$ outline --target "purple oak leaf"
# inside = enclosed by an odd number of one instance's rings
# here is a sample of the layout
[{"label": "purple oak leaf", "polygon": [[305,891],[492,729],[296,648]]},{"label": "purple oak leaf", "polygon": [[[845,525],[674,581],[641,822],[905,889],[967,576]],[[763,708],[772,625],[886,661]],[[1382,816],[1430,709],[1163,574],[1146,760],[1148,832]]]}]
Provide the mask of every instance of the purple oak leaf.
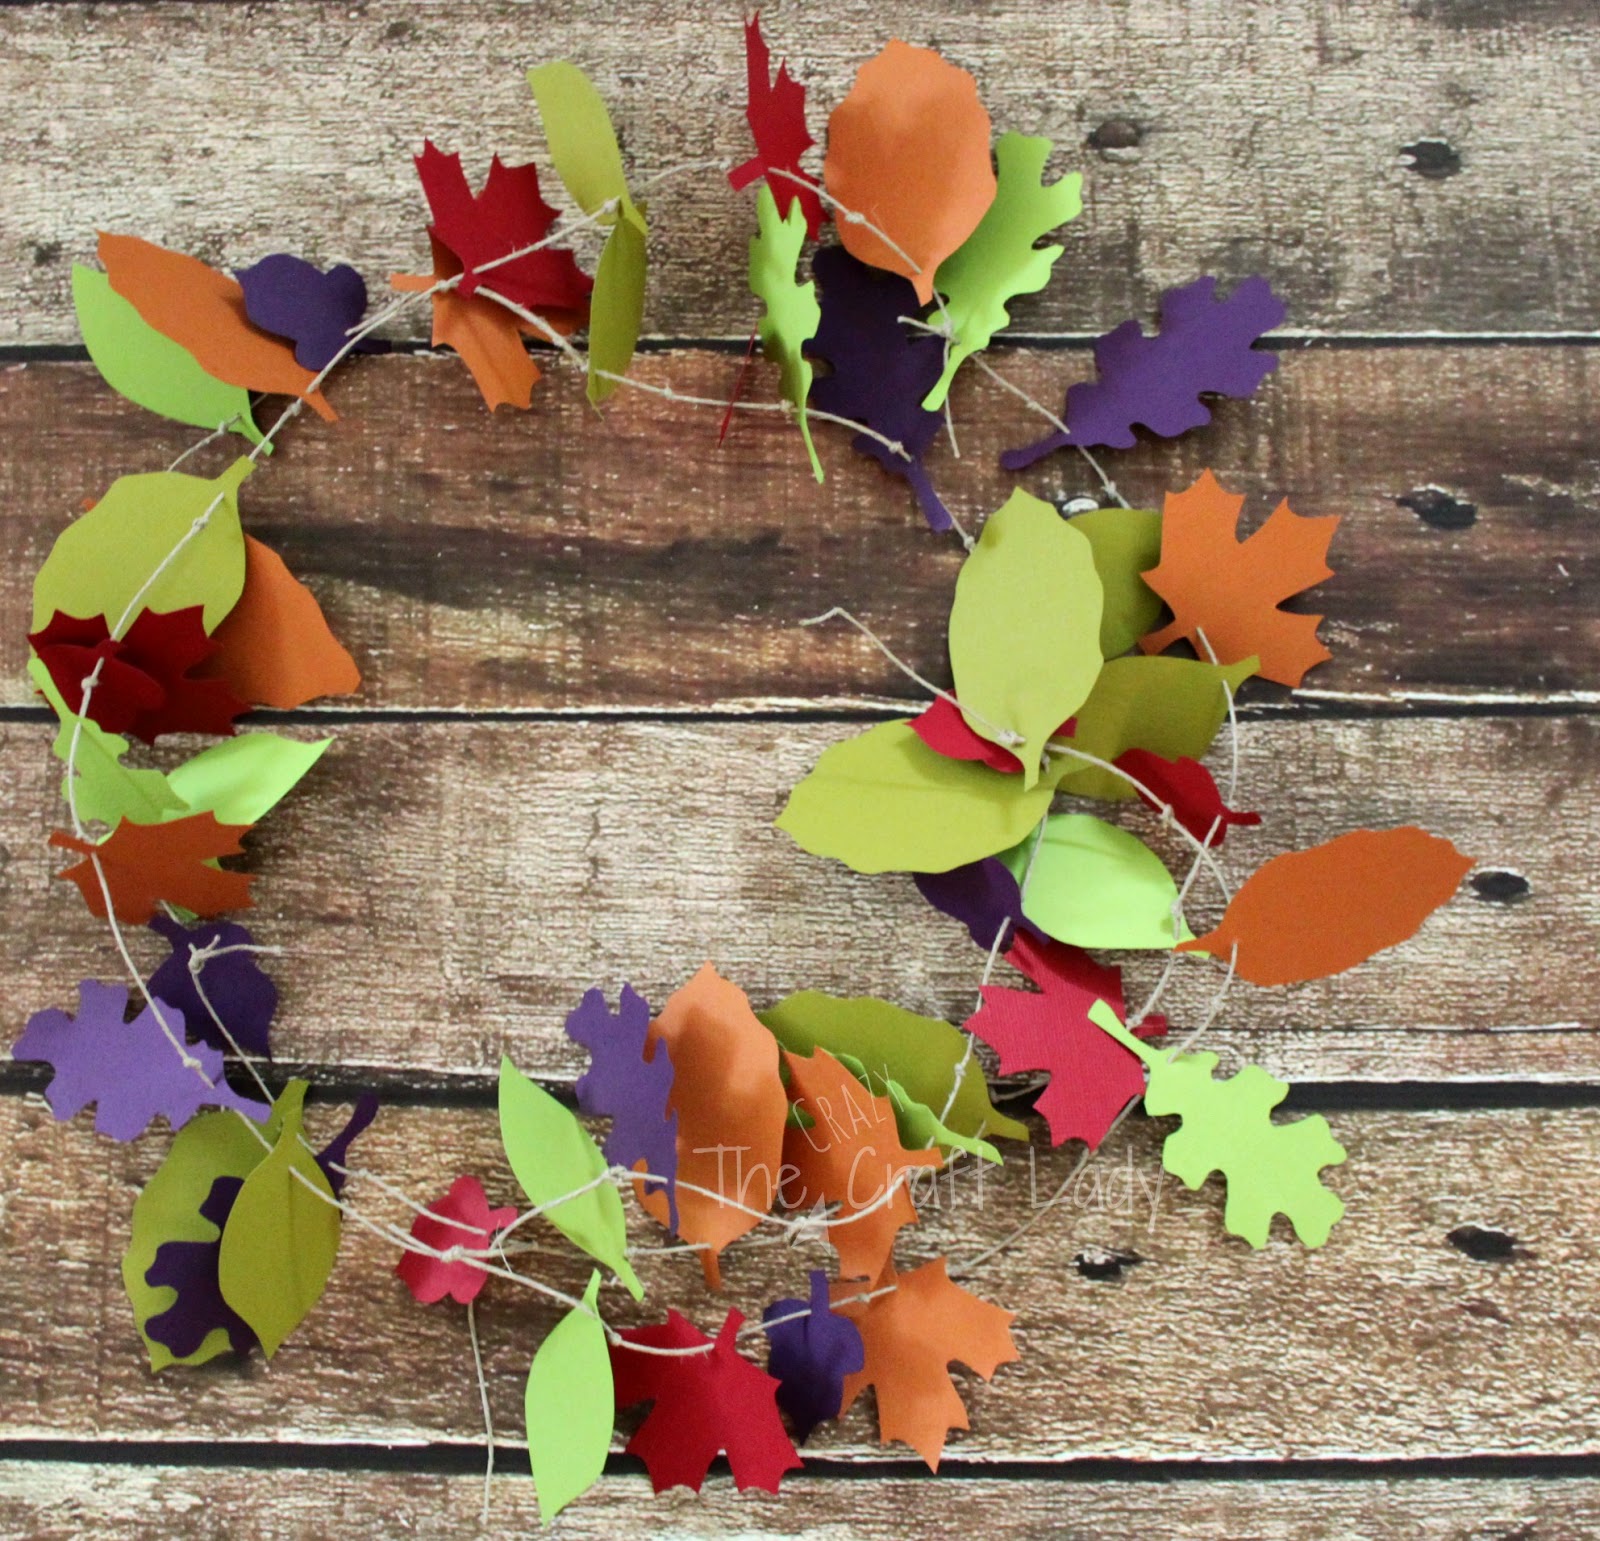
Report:
[{"label": "purple oak leaf", "polygon": [[1023,916],[1020,889],[1017,879],[998,857],[989,857],[942,872],[913,874],[919,891],[930,905],[964,924],[975,943],[987,951],[993,947],[1003,921],[1011,922],[1001,944],[1004,951],[1021,929],[1043,938],[1043,933]]},{"label": "purple oak leaf", "polygon": [[[224,952],[205,961],[200,980],[207,999],[240,1048],[249,1054],[270,1057],[269,1031],[278,1001],[274,981],[259,967],[254,952]],[[191,1032],[217,1049],[228,1049],[228,1041],[199,998],[190,968],[191,949],[215,945],[224,948],[252,946],[251,932],[235,923],[203,922],[191,928],[162,913],[155,914],[149,925],[167,940],[173,951],[148,980],[150,993],[181,1011]]]},{"label": "purple oak leaf", "polygon": [[798,1440],[803,1443],[818,1423],[838,1417],[842,1403],[844,1378],[864,1367],[864,1345],[856,1324],[830,1309],[828,1280],[823,1270],[813,1270],[810,1275],[810,1303],[791,1298],[777,1300],[764,1311],[763,1320],[770,1345],[768,1372],[780,1382],[776,1396],[779,1405],[791,1418]]},{"label": "purple oak leaf", "polygon": [[905,278],[868,267],[837,245],[818,249],[811,266],[821,292],[819,327],[804,349],[808,356],[828,363],[832,372],[814,378],[808,400],[817,409],[848,418],[901,443],[909,460],[863,433],[855,436],[851,446],[910,483],[931,530],[945,531],[953,527],[950,515],[929,481],[921,459],[940,429],[942,414],[925,410],[920,403],[942,374],[944,349],[940,338],[909,332],[897,317],[921,315],[921,308],[912,285]]},{"label": "purple oak leaf", "polygon": [[184,1041],[184,1017],[176,1008],[157,998],[160,1020],[149,1005],[131,1022],[124,1022],[129,993],[125,986],[85,980],[79,984],[79,1009],[76,1018],[54,1008],[32,1015],[12,1051],[16,1059],[50,1063],[56,1071],[44,1094],[56,1119],[65,1120],[96,1102],[95,1130],[121,1142],[138,1137],[157,1115],[164,1114],[173,1130],[179,1128],[205,1106],[235,1109],[258,1122],[266,1120],[270,1109],[235,1092],[223,1077],[223,1054],[206,1044],[188,1044],[187,1052],[199,1067],[186,1066],[162,1027],[163,1021],[180,1043]]},{"label": "purple oak leaf", "polygon": [[675,1234],[678,1222],[675,1183],[677,1164],[677,1114],[667,1110],[674,1074],[665,1043],[658,1042],[647,1052],[651,1011],[644,999],[626,984],[622,988],[617,1013],[611,1014],[601,989],[590,989],[566,1020],[566,1034],[591,1054],[591,1068],[578,1078],[575,1088],[579,1109],[587,1115],[610,1117],[613,1123],[602,1148],[609,1163],[628,1168],[643,1159],[647,1173],[666,1180],[670,1228]]},{"label": "purple oak leaf", "polygon": [[1001,466],[1013,472],[1024,468],[1057,449],[1074,445],[1126,448],[1135,444],[1134,424],[1141,425],[1160,437],[1173,437],[1210,422],[1210,410],[1199,398],[1204,393],[1247,398],[1277,365],[1277,355],[1252,347],[1260,336],[1282,322],[1287,311],[1264,277],[1246,277],[1226,300],[1215,300],[1216,280],[1206,275],[1189,284],[1163,292],[1160,331],[1147,337],[1138,321],[1128,320],[1096,341],[1094,352],[1098,379],[1075,384],[1068,390],[1063,416],[1071,435],[1055,431],[1035,443],[1002,453]]},{"label": "purple oak leaf", "polygon": [[[264,331],[295,343],[295,360],[304,368],[317,372],[327,367],[347,342],[349,330],[359,324],[367,310],[368,296],[364,280],[354,268],[341,263],[324,272],[311,263],[290,254],[275,254],[237,272],[249,321]],[[372,353],[388,351],[389,343],[365,337],[353,351]]]},{"label": "purple oak leaf", "polygon": [[365,1092],[359,1096],[343,1129],[315,1157],[336,1197],[341,1196],[347,1174],[341,1169],[346,1165],[351,1144],[373,1121],[379,1109],[379,1099],[375,1093]]},{"label": "purple oak leaf", "polygon": [[160,1244],[144,1278],[149,1286],[173,1288],[178,1297],[166,1310],[147,1319],[144,1330],[149,1338],[164,1345],[176,1358],[183,1359],[196,1352],[212,1331],[221,1328],[227,1331],[233,1353],[243,1358],[259,1343],[251,1327],[228,1306],[220,1290],[219,1262],[222,1233],[244,1180],[237,1176],[217,1176],[198,1212],[217,1229],[215,1237],[208,1241],[173,1241]]}]

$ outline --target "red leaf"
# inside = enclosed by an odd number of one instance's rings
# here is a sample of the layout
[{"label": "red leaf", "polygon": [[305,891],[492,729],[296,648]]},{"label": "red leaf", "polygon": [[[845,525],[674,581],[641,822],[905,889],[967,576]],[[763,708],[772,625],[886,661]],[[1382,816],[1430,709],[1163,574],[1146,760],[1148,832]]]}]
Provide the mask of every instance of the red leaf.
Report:
[{"label": "red leaf", "polygon": [[[412,1223],[411,1236],[440,1252],[455,1246],[476,1250],[487,1248],[494,1232],[510,1225],[519,1211],[513,1206],[491,1210],[479,1179],[469,1174],[457,1178],[446,1195],[428,1206],[437,1219],[421,1214]],[[430,1305],[448,1295],[462,1305],[473,1301],[489,1278],[487,1272],[464,1261],[445,1261],[407,1250],[396,1264],[396,1272],[419,1302]]]},{"label": "red leaf", "polygon": [[1178,823],[1198,840],[1214,846],[1222,846],[1229,826],[1255,826],[1261,824],[1260,812],[1238,812],[1227,808],[1210,772],[1199,762],[1187,756],[1170,761],[1146,749],[1132,748],[1117,757],[1114,764],[1138,780],[1142,789],[1138,794],[1147,805],[1159,811],[1164,803],[1170,807]]},{"label": "red leaf", "polygon": [[109,733],[126,734],[142,714],[160,706],[165,693],[159,683],[126,657],[125,644],[111,640],[104,616],[78,619],[58,610],[44,629],[28,634],[29,642],[70,710],[78,711],[83,698],[83,682],[99,664],[100,670],[88,703],[87,718]]},{"label": "red leaf", "polygon": [[[946,697],[937,697],[929,707],[911,721],[912,728],[927,746],[948,758],[980,762],[1000,772],[1021,774],[1022,763],[1009,750],[982,737],[969,726],[955,701]],[[1056,737],[1070,737],[1075,730],[1076,718],[1070,718],[1057,730]]]},{"label": "red leaf", "polygon": [[805,89],[788,74],[785,62],[780,61],[776,77],[769,82],[770,52],[761,35],[758,11],[745,24],[748,88],[746,117],[757,145],[757,154],[728,173],[731,186],[740,190],[764,176],[780,211],[786,218],[794,202],[798,200],[806,218],[808,239],[816,239],[826,215],[817,192],[773,171],[787,172],[815,185],[800,167],[801,156],[815,143],[805,122]]},{"label": "red leaf", "polygon": [[[97,845],[57,830],[50,836],[49,845],[81,854],[85,859],[56,876],[76,882],[92,914],[105,918],[107,888],[118,920],[128,924],[147,924],[162,900],[208,918],[229,909],[248,907],[251,876],[207,865],[221,856],[243,854],[239,839],[251,825],[223,825],[210,811],[157,824],[134,824],[124,817],[110,836]],[[104,876],[104,888],[95,864]]]},{"label": "red leaf", "polygon": [[[754,1487],[777,1493],[782,1475],[803,1465],[781,1422],[775,1401],[779,1382],[735,1351],[735,1338],[745,1317],[731,1309],[710,1350],[696,1354],[653,1355],[613,1344],[611,1354],[616,1400],[619,1409],[647,1399],[655,1404],[625,1449],[645,1460],[656,1493],[681,1484],[698,1491],[717,1454],[726,1452],[738,1489]],[[678,1349],[714,1342],[672,1309],[665,1324],[623,1331],[619,1336],[627,1342]]]}]

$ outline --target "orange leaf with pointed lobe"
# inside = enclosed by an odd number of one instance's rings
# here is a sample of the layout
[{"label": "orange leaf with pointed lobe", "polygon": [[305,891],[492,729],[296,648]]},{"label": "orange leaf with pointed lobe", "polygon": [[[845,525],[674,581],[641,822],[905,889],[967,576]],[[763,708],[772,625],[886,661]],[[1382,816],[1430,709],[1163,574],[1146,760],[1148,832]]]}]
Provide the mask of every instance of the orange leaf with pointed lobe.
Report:
[{"label": "orange leaf with pointed lobe", "polygon": [[[50,836],[49,845],[77,853],[86,859],[55,875],[76,883],[93,915],[106,917],[106,889],[118,921],[139,926],[148,922],[163,901],[208,917],[233,909],[250,907],[251,876],[207,865],[216,858],[243,853],[239,840],[252,826],[220,824],[210,811],[157,824],[134,824],[124,817],[109,837],[97,844],[57,830]],[[104,889],[95,863],[104,875]]]}]

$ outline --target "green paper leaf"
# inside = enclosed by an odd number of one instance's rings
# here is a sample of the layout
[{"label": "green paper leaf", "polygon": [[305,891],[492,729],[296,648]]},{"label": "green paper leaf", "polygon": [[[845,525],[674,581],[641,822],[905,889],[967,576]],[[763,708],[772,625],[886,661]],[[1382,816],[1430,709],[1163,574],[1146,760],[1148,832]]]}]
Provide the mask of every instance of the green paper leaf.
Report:
[{"label": "green paper leaf", "polygon": [[[949,625],[949,649],[956,694],[968,725],[979,735],[1012,751],[1023,764],[1023,784],[1031,788],[1039,781],[1043,746],[1088,697],[1103,663],[1099,643],[1103,595],[1089,540],[1046,503],[1018,488],[987,522],[958,576]],[[1022,736],[1009,743],[997,729]]]},{"label": "green paper leaf", "polygon": [[222,1298],[256,1333],[269,1359],[320,1299],[335,1260],[340,1240],[340,1211],[326,1177],[301,1137],[303,1105],[308,1082],[292,1080],[273,1106],[281,1126],[272,1150],[245,1178],[223,1230],[218,1267]]},{"label": "green paper leaf", "polygon": [[791,201],[787,218],[780,216],[770,186],[763,182],[757,197],[758,234],[749,241],[749,282],[752,292],[766,307],[757,329],[767,358],[781,365],[781,396],[796,408],[799,426],[817,483],[824,482],[824,472],[812,441],[806,407],[813,374],[812,365],[803,355],[803,345],[814,337],[822,315],[813,282],[797,283],[797,269],[807,230],[806,214],[798,198]]},{"label": "green paper leaf", "polygon": [[642,323],[647,269],[647,235],[642,215],[615,224],[601,253],[590,305],[587,397],[598,406],[619,388],[619,381],[607,375],[625,375],[632,361]]},{"label": "green paper leaf", "polygon": [[[987,1141],[955,1132],[942,1123],[930,1107],[912,1098],[900,1082],[883,1073],[870,1071],[864,1062],[853,1055],[841,1051],[834,1055],[872,1094],[889,1098],[896,1120],[897,1132],[903,1147],[908,1150],[920,1150],[938,1146],[945,1150],[959,1149],[995,1164],[1004,1164],[999,1151]],[[791,1106],[791,1113],[805,1114],[797,1106]]]},{"label": "green paper leaf", "polygon": [[[120,476],[93,507],[70,524],[57,539],[35,579],[32,630],[42,630],[57,610],[82,619],[103,614],[115,630],[129,603],[164,612],[203,604],[205,629],[211,632],[236,604],[244,584],[245,550],[237,506],[237,488],[254,466],[243,457],[213,480],[171,471]],[[149,578],[182,540],[186,543],[153,583]],[[185,541],[195,520],[206,517],[202,530]]]},{"label": "green paper leaf", "polygon": [[1051,800],[1052,788],[1042,784],[1025,790],[1022,776],[995,771],[978,763],[947,758],[926,746],[905,719],[876,726],[825,751],[809,774],[793,790],[776,824],[811,854],[834,857],[863,874],[894,870],[940,872],[991,855],[1016,843],[1039,822]]},{"label": "green paper leaf", "polygon": [[[1050,816],[1033,862],[1023,900],[1023,914],[1056,940],[1090,949],[1169,949],[1193,935],[1184,924],[1174,936],[1172,907],[1177,897],[1177,886],[1158,856],[1133,835],[1086,813]],[[1020,883],[1028,869],[1034,843],[1030,838],[1001,857]]]},{"label": "green paper leaf", "polygon": [[596,1309],[601,1276],[594,1270],[583,1298],[587,1311],[570,1310],[543,1341],[532,1362],[525,1390],[526,1436],[541,1522],[548,1525],[565,1506],[588,1490],[603,1473],[614,1422],[613,1380],[605,1333]]},{"label": "green paper leaf", "polygon": [[629,196],[617,138],[602,97],[584,72],[568,60],[558,60],[530,69],[527,77],[545,128],[550,158],[567,191],[586,213],[594,215],[611,199],[623,203]]},{"label": "green paper leaf", "polygon": [[293,788],[334,740],[328,738],[309,743],[291,740],[269,731],[243,733],[208,747],[167,773],[170,788],[187,804],[182,813],[212,812],[221,824],[254,824]]},{"label": "green paper leaf", "polygon": [[1125,653],[1156,625],[1163,604],[1141,575],[1159,562],[1161,539],[1161,513],[1150,510],[1107,507],[1076,515],[1068,522],[1089,540],[1104,594],[1100,636],[1101,653],[1108,660]]},{"label": "green paper leaf", "polygon": [[[499,1077],[499,1123],[508,1163],[532,1206],[543,1206],[590,1183],[607,1169],[603,1155],[574,1115],[503,1057]],[[626,1225],[621,1200],[611,1181],[603,1181],[545,1211],[541,1215],[585,1252],[612,1270],[638,1300],[644,1290],[626,1257]]]},{"label": "green paper leaf", "polygon": [[1008,301],[1018,296],[1038,292],[1046,286],[1063,248],[1059,245],[1035,246],[1037,240],[1081,213],[1080,174],[1069,173],[1047,187],[1041,182],[1052,141],[1007,131],[996,143],[997,193],[980,222],[963,244],[938,266],[934,287],[943,297],[953,337],[942,376],[921,404],[930,412],[942,408],[955,373],[966,357],[987,347],[993,335],[1009,323]]},{"label": "green paper leaf", "polygon": [[224,423],[233,422],[233,430],[255,444],[263,439],[252,418],[249,393],[241,387],[228,385],[207,373],[187,350],[145,322],[134,305],[112,290],[108,274],[74,263],[71,276],[73,298],[80,330],[92,360],[110,388],[132,403],[170,419],[196,427],[214,430]]},{"label": "green paper leaf", "polygon": [[880,1078],[894,1080],[916,1102],[943,1111],[958,1065],[962,1067],[959,1088],[946,1117],[950,1129],[967,1138],[980,1139],[985,1135],[1027,1141],[1027,1126],[999,1112],[992,1104],[980,1062],[968,1050],[967,1038],[948,1022],[919,1015],[871,997],[840,998],[813,990],[792,994],[757,1016],[784,1048],[808,1056],[819,1046],[838,1057],[847,1053]]}]

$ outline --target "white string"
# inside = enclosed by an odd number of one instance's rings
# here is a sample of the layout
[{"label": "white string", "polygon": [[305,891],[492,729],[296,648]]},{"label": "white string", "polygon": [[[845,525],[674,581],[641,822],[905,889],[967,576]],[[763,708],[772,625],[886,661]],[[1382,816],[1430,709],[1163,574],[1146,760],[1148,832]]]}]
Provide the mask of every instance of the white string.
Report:
[{"label": "white string", "polygon": [[466,1307],[467,1323],[479,1394],[485,1434],[486,1461],[480,1520],[481,1525],[487,1525],[490,1511],[491,1489],[495,1458],[494,1431],[490,1404],[475,1318],[475,1301],[469,1300]]}]

